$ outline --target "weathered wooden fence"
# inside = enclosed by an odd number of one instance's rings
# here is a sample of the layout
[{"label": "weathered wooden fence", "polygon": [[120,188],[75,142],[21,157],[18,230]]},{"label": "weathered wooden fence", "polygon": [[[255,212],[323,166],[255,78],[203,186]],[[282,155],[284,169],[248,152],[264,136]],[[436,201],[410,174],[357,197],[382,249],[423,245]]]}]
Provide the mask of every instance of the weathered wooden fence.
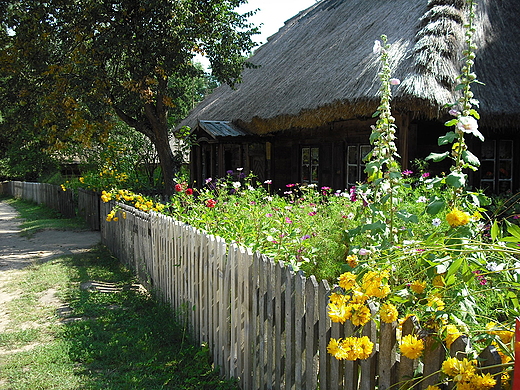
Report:
[{"label": "weathered wooden fence", "polygon": [[76,216],[76,206],[74,200],[72,191],[63,191],[62,186],[43,183],[12,181],[8,181],[0,183],[0,193],[2,193],[16,198],[20,198],[34,202],[38,204],[42,204],[57,211],[65,217],[70,218]]},{"label": "weathered wooden fence", "polygon": [[[107,222],[104,218],[116,204],[112,203],[105,204],[91,200],[81,202],[85,214],[98,216],[104,244],[123,262],[135,271],[142,283],[169,304],[189,326],[195,340],[208,345],[214,362],[225,376],[238,378],[242,389],[325,390],[424,389],[439,382],[439,368],[447,353],[452,356],[464,357],[468,340],[462,335],[447,351],[440,343],[426,335],[426,349],[422,359],[423,377],[413,379],[419,362],[397,354],[397,336],[421,332],[412,316],[399,328],[396,323],[375,325],[374,321],[364,326],[362,334],[370,338],[377,347],[368,359],[360,361],[338,361],[326,352],[329,339],[347,337],[355,330],[349,322],[344,325],[331,322],[327,314],[328,298],[332,288],[326,281],[318,281],[312,276],[308,277],[265,256],[231,244],[164,215],[154,213],[148,214],[124,205],[119,205],[118,221]],[[480,355],[481,364],[493,374],[499,372],[500,356],[492,345]],[[501,389],[499,375],[494,389]],[[452,383],[440,388],[453,388]]]},{"label": "weathered wooden fence", "polygon": [[[431,337],[426,337],[427,348],[422,360],[424,379],[413,379],[419,361],[400,356],[397,352],[397,334],[419,333],[420,329],[412,316],[399,330],[396,323],[377,326],[373,321],[364,327],[362,334],[368,336],[376,346],[371,358],[360,361],[338,361],[326,352],[330,337],[338,338],[352,335],[354,329],[350,323],[343,325],[331,322],[326,313],[331,287],[326,281],[318,281],[312,276],[308,277],[262,255],[234,245],[161,214],[148,214],[120,204],[118,221],[102,222],[102,239],[115,255],[136,271],[140,279],[187,319],[196,340],[209,346],[215,362],[226,376],[239,378],[242,389],[326,390],[423,389],[440,381],[438,372],[447,352],[444,347]],[[482,366],[493,366],[501,363],[501,358],[494,347],[489,347],[480,356]],[[451,356],[463,357],[468,343],[467,338],[461,336],[452,346],[449,352]],[[102,204],[102,215],[107,215],[115,204]],[[494,375],[500,369],[494,366],[488,370]],[[499,376],[495,389],[501,389]]]}]

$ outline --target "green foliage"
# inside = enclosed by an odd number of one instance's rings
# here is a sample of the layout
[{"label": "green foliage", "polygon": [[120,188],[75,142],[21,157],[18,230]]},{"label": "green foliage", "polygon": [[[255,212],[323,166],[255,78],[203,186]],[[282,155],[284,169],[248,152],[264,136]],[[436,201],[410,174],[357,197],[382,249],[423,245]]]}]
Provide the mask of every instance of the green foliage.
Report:
[{"label": "green foliage", "polygon": [[[106,3],[93,1],[54,1],[7,1],[0,20],[6,40],[0,48],[0,68],[4,77],[0,86],[0,100],[6,109],[1,115],[11,119],[12,126],[27,127],[32,134],[44,134],[59,150],[67,144],[78,142],[85,144],[96,138],[103,142],[115,126],[115,116],[147,137],[155,147],[161,164],[166,192],[173,192],[173,174],[180,169],[168,143],[171,128],[200,98],[202,93],[214,80],[231,84],[239,82],[241,72],[247,65],[246,56],[254,45],[250,36],[258,31],[246,22],[251,13],[240,15],[233,10],[244,1],[217,0],[207,1],[186,0],[173,2],[149,1],[141,5],[124,1]],[[204,75],[201,66],[192,60],[196,54],[206,55],[211,62],[213,81]]]}]

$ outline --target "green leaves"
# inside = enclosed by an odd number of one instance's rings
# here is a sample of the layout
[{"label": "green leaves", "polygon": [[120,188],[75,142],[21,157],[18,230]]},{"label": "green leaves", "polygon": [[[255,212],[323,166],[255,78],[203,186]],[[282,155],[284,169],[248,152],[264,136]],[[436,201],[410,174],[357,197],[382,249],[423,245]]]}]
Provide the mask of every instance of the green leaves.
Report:
[{"label": "green leaves", "polygon": [[447,151],[443,153],[432,153],[428,156],[427,156],[425,160],[427,161],[431,160],[435,162],[439,162],[443,160],[447,157],[449,156],[449,151]]}]

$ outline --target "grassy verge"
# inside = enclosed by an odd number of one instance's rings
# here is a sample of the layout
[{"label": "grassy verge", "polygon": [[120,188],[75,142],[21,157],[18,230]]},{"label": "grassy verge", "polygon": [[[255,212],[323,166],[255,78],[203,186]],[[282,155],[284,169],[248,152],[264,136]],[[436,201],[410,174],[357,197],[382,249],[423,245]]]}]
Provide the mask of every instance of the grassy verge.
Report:
[{"label": "grassy verge", "polygon": [[84,221],[79,217],[71,219],[62,217],[57,211],[35,203],[13,198],[0,197],[0,201],[8,204],[14,207],[18,212],[22,220],[21,227],[21,233],[23,236],[30,237],[39,231],[48,229],[61,230],[87,230],[88,228]]},{"label": "grassy verge", "polygon": [[9,278],[3,278],[2,291],[11,297],[3,305],[9,319],[3,318],[3,330],[0,334],[0,389],[113,389],[189,389],[226,390],[237,389],[236,382],[222,380],[211,366],[208,351],[204,348],[193,344],[185,328],[179,325],[170,309],[136,286],[134,277],[102,245],[84,254],[57,258],[42,264],[36,264],[19,271],[9,271]]}]

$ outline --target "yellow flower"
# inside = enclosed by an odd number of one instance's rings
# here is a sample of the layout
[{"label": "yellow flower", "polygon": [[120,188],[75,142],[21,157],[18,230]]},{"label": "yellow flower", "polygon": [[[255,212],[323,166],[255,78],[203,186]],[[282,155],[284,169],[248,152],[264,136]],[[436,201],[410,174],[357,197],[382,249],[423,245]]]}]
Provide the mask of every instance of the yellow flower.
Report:
[{"label": "yellow flower", "polygon": [[370,271],[366,273],[363,277],[362,284],[362,288],[365,290],[365,294],[369,296],[369,297],[384,298],[390,293],[390,287],[383,282],[383,281],[389,277],[389,271],[385,270],[380,272],[374,271]]},{"label": "yellow flower", "polygon": [[337,358],[341,350],[340,349],[340,345],[341,339],[335,340],[337,339],[331,338],[327,347],[327,352]]},{"label": "yellow flower", "polygon": [[382,321],[386,323],[391,323],[397,320],[398,316],[398,312],[396,307],[392,304],[390,303],[386,303],[381,306],[380,311],[380,316]]},{"label": "yellow flower", "polygon": [[453,342],[459,338],[463,333],[459,331],[455,325],[449,325],[445,326],[446,334],[446,339],[445,337],[446,345],[449,349],[450,348]]},{"label": "yellow flower", "polygon": [[469,361],[465,358],[462,360],[460,360],[455,357],[449,358],[443,362],[442,366],[441,371],[447,375],[453,377],[453,380],[457,382],[468,382],[475,374],[475,361]]},{"label": "yellow flower", "polygon": [[347,256],[346,260],[349,266],[353,268],[357,266],[358,262],[358,260],[357,255],[353,254],[348,256]]},{"label": "yellow flower", "polygon": [[426,287],[426,282],[414,281],[414,282],[410,284],[410,286],[411,290],[418,294],[422,294],[424,291]]},{"label": "yellow flower", "polygon": [[427,297],[427,306],[434,308],[435,308],[440,311],[444,310],[445,304],[444,302],[438,294],[433,294]]},{"label": "yellow flower", "polygon": [[492,377],[490,373],[484,374],[471,376],[470,383],[475,389],[483,390],[490,389],[496,385],[496,380]]},{"label": "yellow flower", "polygon": [[84,178],[82,177],[80,177],[79,180],[80,183],[84,183]]},{"label": "yellow flower", "polygon": [[353,361],[359,359],[367,359],[372,353],[374,345],[366,335],[360,338],[356,337],[348,337],[344,339],[339,339],[337,340],[332,338],[329,342],[327,349],[328,353],[332,354],[337,360],[348,360]]},{"label": "yellow flower", "polygon": [[349,306],[353,307],[352,308],[352,314],[351,318],[352,324],[356,326],[360,326],[364,325],[370,321],[371,315],[370,309],[366,306],[361,304],[354,304]]},{"label": "yellow flower", "polygon": [[334,292],[330,294],[329,298],[331,303],[338,305],[346,303],[348,300],[348,296],[342,294],[334,293]]},{"label": "yellow flower", "polygon": [[347,309],[347,307],[343,304],[339,304],[329,303],[328,307],[329,309],[328,314],[332,322],[339,322],[343,324],[346,320],[350,318],[350,313]]},{"label": "yellow flower", "polygon": [[356,276],[350,272],[346,272],[339,276],[339,286],[344,289],[346,290],[350,290],[356,283]]},{"label": "yellow flower", "polygon": [[407,335],[402,338],[400,345],[400,348],[402,355],[410,359],[416,359],[421,356],[424,349],[424,344],[423,340],[418,339],[415,335]]},{"label": "yellow flower", "polygon": [[369,358],[372,353],[374,345],[374,344],[367,336],[363,336],[357,340],[358,346],[359,348],[358,359],[365,359]]},{"label": "yellow flower", "polygon": [[488,334],[495,335],[499,336],[501,340],[504,344],[506,344],[510,343],[514,335],[513,331],[502,329],[504,328],[499,328],[496,323],[492,322],[489,322],[486,326],[486,331]]},{"label": "yellow flower", "polygon": [[441,390],[438,386],[434,386],[430,385],[425,389],[428,390]]},{"label": "yellow flower", "polygon": [[445,216],[448,223],[451,227],[456,227],[465,225],[470,222],[471,216],[467,213],[456,208],[455,208]]}]

